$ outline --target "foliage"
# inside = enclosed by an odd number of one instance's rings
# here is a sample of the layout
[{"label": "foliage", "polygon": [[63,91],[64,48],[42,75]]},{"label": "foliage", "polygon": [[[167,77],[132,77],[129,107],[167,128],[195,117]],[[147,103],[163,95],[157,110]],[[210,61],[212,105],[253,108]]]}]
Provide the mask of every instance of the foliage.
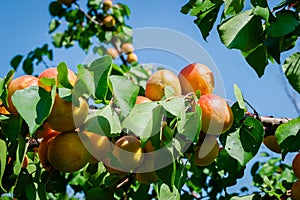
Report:
[{"label": "foliage", "polygon": [[[74,199],[81,194],[88,199],[243,199],[286,198],[295,178],[290,167],[282,161],[287,153],[300,151],[299,138],[299,117],[279,126],[274,134],[282,150],[283,159],[267,157],[267,161],[254,163],[251,171],[254,185],[265,194],[253,194],[244,198],[228,193],[228,188],[237,184],[238,179],[243,177],[248,163],[257,155],[265,137],[265,125],[258,116],[249,115],[243,95],[237,85],[233,86],[237,101],[231,106],[235,120],[230,130],[219,136],[220,151],[217,158],[208,166],[200,167],[195,164],[194,159],[197,144],[204,141],[205,134],[201,132],[201,109],[197,103],[200,93],[190,93],[186,95],[174,96],[171,90],[166,89],[164,98],[159,101],[135,105],[137,96],[145,94],[145,82],[154,70],[153,66],[136,63],[127,63],[120,49],[120,44],[132,41],[130,27],[125,23],[131,12],[125,4],[114,4],[110,10],[104,10],[102,0],[87,0],[86,11],[76,1],[70,7],[53,0],[48,7],[52,18],[49,29],[55,48],[70,48],[77,43],[84,51],[88,51],[94,44],[93,40],[99,41],[102,45],[93,47],[100,57],[86,65],[78,65],[77,70],[78,79],[75,87],[69,85],[66,63],[62,62],[57,66],[58,74],[57,85],[54,79],[46,79],[42,82],[53,89],[48,91],[40,87],[34,86],[16,92],[12,98],[20,116],[0,114],[0,193],[4,199]],[[136,178],[136,171],[131,171],[122,175],[110,173],[104,162],[90,163],[77,172],[66,173],[55,170],[49,172],[42,167],[37,151],[40,142],[37,138],[36,131],[40,129],[52,110],[57,92],[62,97],[76,101],[80,96],[92,102],[91,109],[87,121],[96,119],[95,124],[86,128],[101,135],[105,134],[113,142],[125,135],[134,133],[142,142],[143,147],[150,140],[155,150],[163,149],[163,153],[156,158],[154,165],[158,166],[166,160],[171,162],[155,171],[159,180],[150,184],[141,184]],[[271,12],[266,1],[251,1],[252,9],[244,11],[244,1],[191,0],[182,8],[182,12],[197,16],[195,22],[206,39],[216,20],[221,6],[225,3],[221,22],[218,29],[222,41],[227,47],[240,49],[248,62],[256,71],[259,76],[263,75],[268,60],[280,62],[280,53],[292,48],[299,34],[299,11],[296,3],[284,2],[273,9],[277,12]],[[15,70],[22,63],[25,74],[32,74],[36,65],[44,61],[43,55],[52,60],[52,51],[45,45],[41,48],[37,48],[26,56],[18,55],[12,59],[11,64]],[[297,53],[286,60],[283,69],[292,86],[299,92],[299,54]],[[13,77],[13,69],[0,82],[0,95],[2,103],[7,106],[8,86]],[[117,49],[121,58],[122,64],[114,63],[111,57],[105,54],[106,49],[112,46]],[[108,28],[102,23],[106,15],[112,15],[116,20],[116,25]],[[26,154],[29,158],[28,167],[21,167]],[[287,19],[292,23],[281,23]],[[285,9],[291,4],[293,9]]]}]

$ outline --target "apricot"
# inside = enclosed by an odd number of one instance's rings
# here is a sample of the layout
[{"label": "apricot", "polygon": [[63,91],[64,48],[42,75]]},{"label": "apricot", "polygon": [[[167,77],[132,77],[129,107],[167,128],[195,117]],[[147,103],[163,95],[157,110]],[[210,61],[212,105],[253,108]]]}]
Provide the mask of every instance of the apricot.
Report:
[{"label": "apricot", "polygon": [[112,144],[108,137],[106,136],[99,135],[99,134],[87,131],[83,131],[83,134],[87,135],[91,141],[92,143],[92,149],[90,153],[91,154],[91,158],[89,161],[89,163],[96,163],[103,160],[106,156],[107,153],[112,152]]},{"label": "apricot", "polygon": [[49,140],[47,156],[49,161],[54,168],[55,169],[62,172],[74,172],[79,170],[85,166],[90,160],[90,155],[89,150],[85,147],[90,147],[93,145],[87,135],[73,131],[71,132],[67,132],[61,133],[55,137],[50,142]]},{"label": "apricot", "polygon": [[11,114],[10,113],[5,107],[2,101],[0,99],[0,114],[5,115]]},{"label": "apricot", "polygon": [[185,94],[192,92],[196,92],[196,91],[200,90],[201,94],[203,95],[212,93],[214,89],[214,77],[212,72],[206,65],[198,63],[194,63],[189,65],[188,65],[181,70],[178,75],[182,90],[182,93]]},{"label": "apricot", "polygon": [[140,104],[148,102],[152,102],[153,101],[148,98],[143,96],[137,96],[135,104]]},{"label": "apricot", "polygon": [[114,27],[116,23],[116,21],[113,16],[109,15],[105,17],[104,17],[103,21],[103,25],[109,28]]},{"label": "apricot", "polygon": [[6,109],[13,115],[15,116],[19,116],[19,114],[12,102],[12,95],[13,95],[15,91],[20,90],[33,86],[38,86],[38,78],[34,76],[30,75],[24,75],[12,80],[9,84],[7,90],[8,88],[8,105]]},{"label": "apricot", "polygon": [[104,11],[107,11],[112,8],[113,4],[112,0],[104,0],[102,8]]},{"label": "apricot", "polygon": [[106,170],[108,173],[118,175],[122,177],[123,176],[127,173],[121,169],[119,165],[119,164],[114,162],[113,159],[117,159],[116,158],[106,157],[103,161],[104,166],[106,169]]},{"label": "apricot", "polygon": [[292,167],[295,175],[299,178],[300,178],[300,153],[298,153],[294,158],[292,163]]},{"label": "apricot", "polygon": [[180,95],[181,93],[181,88],[179,80],[175,74],[169,70],[163,69],[165,70],[159,70],[152,74],[148,79],[146,85],[145,96],[153,101],[158,101],[162,99],[162,98],[165,94],[165,88],[168,86],[173,88],[175,96],[176,95]]},{"label": "apricot", "polygon": [[127,170],[133,170],[139,166],[143,161],[143,150],[141,147],[141,143],[139,139],[138,139],[134,136],[130,135],[126,135],[117,140],[114,147],[113,154],[118,160],[122,166],[122,169]]},{"label": "apricot", "polygon": [[60,132],[52,132],[48,134],[42,139],[42,140],[39,146],[38,150],[38,154],[40,161],[41,164],[43,168],[44,168],[48,171],[52,171],[53,169],[53,168],[48,159],[47,153],[48,155],[48,150],[49,142],[55,138],[59,133]]},{"label": "apricot", "polygon": [[137,168],[136,179],[142,184],[146,184],[155,183],[158,179],[157,175],[155,171],[155,159],[154,154],[151,154],[151,152],[154,152],[154,148],[150,140],[149,139],[144,148],[144,152],[147,154],[144,154],[144,158],[142,164]]},{"label": "apricot", "polygon": [[194,160],[196,165],[199,166],[207,166],[211,164],[219,154],[219,145],[217,139],[212,135],[206,135],[205,139],[204,140],[201,144],[197,144],[196,146]]},{"label": "apricot", "polygon": [[[52,129],[61,132],[65,132],[74,130],[78,127],[82,125],[86,118],[88,114],[89,106],[85,99],[81,97],[78,99],[79,105],[74,105],[73,102],[67,101],[61,98],[56,94],[53,107],[47,119],[48,126]],[[56,80],[58,73],[57,68],[48,68],[39,75],[39,79],[44,78],[52,78]],[[77,80],[77,76],[75,74],[72,70],[68,69],[68,79],[70,84],[74,86]],[[44,85],[41,82],[40,85]]]},{"label": "apricot", "polygon": [[226,132],[227,130],[231,128],[234,119],[232,111],[230,107],[227,103],[225,99],[215,94],[207,94],[201,96],[198,102],[202,110],[202,126],[201,130],[206,133],[211,134],[218,134]]},{"label": "apricot", "polygon": [[281,148],[278,143],[276,137],[273,135],[272,135],[265,137],[263,140],[263,142],[267,148],[273,152],[277,153],[281,153]]},{"label": "apricot", "polygon": [[[41,72],[38,77],[39,80],[42,78],[49,78],[49,79],[53,78],[57,82],[57,86],[58,86],[57,77],[58,73],[57,68],[53,67],[49,68],[48,68]],[[77,80],[77,77],[75,73],[70,69],[68,69],[68,79],[71,85],[74,86]],[[39,81],[39,85],[45,87],[43,88],[48,88],[45,90],[49,91],[52,89],[48,86],[43,86],[43,84]]]},{"label": "apricot", "polygon": [[114,48],[108,48],[106,52],[106,54],[111,56],[113,60],[114,59],[117,58],[119,55],[118,51]]},{"label": "apricot", "polygon": [[58,132],[50,128],[47,122],[44,122],[41,127],[39,127],[35,133],[37,139],[39,139],[44,138],[44,137],[52,132]]},{"label": "apricot", "polygon": [[134,53],[129,53],[127,56],[127,57],[126,61],[131,64],[131,63],[139,61],[138,60],[138,56]]},{"label": "apricot", "polygon": [[122,43],[121,49],[123,53],[128,54],[133,52],[134,50],[134,48],[132,44],[130,43],[124,43],[123,45]]},{"label": "apricot", "polygon": [[291,196],[292,200],[299,200],[300,198],[300,179],[298,179],[293,185],[291,191]]}]

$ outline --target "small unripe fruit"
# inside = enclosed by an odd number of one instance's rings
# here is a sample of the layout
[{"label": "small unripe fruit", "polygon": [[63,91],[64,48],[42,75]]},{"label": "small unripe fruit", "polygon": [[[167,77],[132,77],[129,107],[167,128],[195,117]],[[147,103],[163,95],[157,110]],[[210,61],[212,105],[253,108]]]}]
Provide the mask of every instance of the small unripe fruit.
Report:
[{"label": "small unripe fruit", "polygon": [[202,125],[201,130],[206,133],[211,134],[220,134],[225,132],[229,129],[231,128],[234,119],[232,111],[230,107],[225,100],[225,99],[217,95],[213,94],[207,94],[201,96],[198,102],[202,110]]},{"label": "small unripe fruit", "polygon": [[103,7],[101,8],[105,11],[107,11],[112,8],[113,4],[112,0],[105,0],[103,3]]},{"label": "small unripe fruit", "polygon": [[140,104],[148,102],[152,102],[153,101],[148,98],[143,96],[137,96],[135,104]]},{"label": "small unripe fruit", "polygon": [[106,54],[111,56],[113,60],[114,59],[117,58],[119,56],[118,51],[114,48],[108,48],[106,52]]},{"label": "small unripe fruit", "polygon": [[299,200],[300,198],[300,179],[298,179],[293,185],[291,191],[291,196],[292,200]]},{"label": "small unripe fruit", "polygon": [[122,44],[122,47],[121,48],[123,53],[128,54],[133,52],[134,50],[134,48],[132,44],[130,43],[126,43]]},{"label": "small unripe fruit", "polygon": [[202,144],[196,146],[194,161],[197,166],[207,166],[213,162],[218,155],[219,153],[219,145],[217,140],[214,136],[210,135],[206,135],[206,136]]},{"label": "small unripe fruit", "polygon": [[12,80],[9,84],[7,90],[8,88],[8,107],[6,108],[11,114],[15,116],[19,116],[19,114],[16,108],[13,104],[12,99],[12,95],[18,90],[22,90],[29,87],[34,86],[38,86],[39,84],[39,80],[37,77],[30,75],[24,75]]},{"label": "small unripe fruit", "polygon": [[114,25],[115,27],[116,22],[114,18],[114,17],[111,16],[111,15],[107,15],[109,16],[104,17],[103,22],[104,26],[108,27],[109,28],[113,27]]},{"label": "small unripe fruit", "polygon": [[113,154],[119,161],[123,166],[121,167],[127,170],[133,170],[139,166],[143,161],[143,150],[141,147],[141,143],[139,139],[138,139],[134,136],[130,135],[126,135],[117,140],[114,147]]},{"label": "small unripe fruit", "polygon": [[296,177],[297,176],[299,179],[300,177],[300,153],[298,153],[293,160],[292,165],[293,170]]},{"label": "small unripe fruit", "polygon": [[146,85],[145,96],[153,101],[160,101],[165,94],[165,88],[168,86],[173,88],[175,96],[176,95],[180,95],[181,93],[181,88],[180,83],[177,77],[174,73],[169,70],[163,69],[165,70],[159,70],[152,74],[147,81]]},{"label": "small unripe fruit", "polygon": [[127,57],[126,61],[131,64],[131,63],[139,61],[138,60],[138,56],[134,53],[129,53],[127,56]]},{"label": "small unripe fruit", "polygon": [[49,141],[48,148],[47,156],[49,161],[54,168],[59,171],[64,172],[74,172],[79,170],[87,164],[90,159],[90,155],[88,149],[85,147],[90,147],[92,146],[91,142],[87,136],[81,133],[78,133],[74,131],[70,132],[61,133],[52,139],[54,140]]},{"label": "small unripe fruit", "polygon": [[183,68],[178,75],[182,89],[182,93],[184,94],[188,94],[190,92],[195,92],[199,90],[200,90],[202,96],[203,95],[208,94],[213,92],[214,88],[214,77],[212,72],[206,65],[197,63],[193,63]]},{"label": "small unripe fruit", "polygon": [[276,137],[274,135],[270,135],[270,136],[265,137],[263,141],[263,142],[267,148],[276,153],[281,153],[281,148],[278,143]]}]

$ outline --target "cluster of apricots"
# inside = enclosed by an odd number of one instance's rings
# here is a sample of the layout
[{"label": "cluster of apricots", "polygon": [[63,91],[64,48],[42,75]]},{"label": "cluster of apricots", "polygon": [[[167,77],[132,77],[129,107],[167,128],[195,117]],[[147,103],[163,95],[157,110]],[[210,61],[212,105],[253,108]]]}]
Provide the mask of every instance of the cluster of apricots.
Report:
[{"label": "cluster of apricots", "polygon": [[213,93],[214,89],[214,77],[213,73],[205,64],[195,63],[188,65],[181,70],[178,75],[167,69],[159,70],[152,74],[147,81],[145,91],[145,96],[138,96],[136,103],[141,103],[155,101],[160,101],[164,96],[166,87],[169,87],[173,89],[174,95],[185,95],[192,93],[200,92],[201,95],[198,101],[198,103],[202,110],[202,124],[201,132],[206,136],[199,141],[195,147],[195,153],[194,160],[196,165],[201,166],[206,166],[212,163],[219,153],[219,145],[216,136],[225,132],[233,125],[233,114],[231,109],[225,99]]},{"label": "cluster of apricots", "polygon": [[291,196],[292,200],[299,200],[300,198],[300,153],[298,153],[294,158],[292,164],[292,168],[295,175],[298,179],[293,185],[291,191]]},{"label": "cluster of apricots", "polygon": [[121,53],[125,54],[127,57],[126,56],[126,61],[130,64],[138,61],[138,57],[134,52],[134,46],[130,43],[126,42],[121,45],[121,49],[118,51],[116,48],[112,47],[107,49],[106,54],[111,56],[114,59],[118,57]]}]

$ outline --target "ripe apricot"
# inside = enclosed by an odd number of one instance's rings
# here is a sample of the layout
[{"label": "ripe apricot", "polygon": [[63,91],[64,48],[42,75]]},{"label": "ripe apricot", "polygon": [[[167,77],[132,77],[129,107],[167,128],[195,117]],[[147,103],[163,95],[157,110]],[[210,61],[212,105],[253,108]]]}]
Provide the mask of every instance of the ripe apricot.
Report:
[{"label": "ripe apricot", "polygon": [[20,115],[19,114],[12,102],[12,95],[13,95],[15,91],[20,90],[27,88],[31,86],[38,86],[38,78],[34,76],[30,75],[23,75],[11,81],[8,86],[8,107],[6,108],[12,115],[16,116]]},{"label": "ripe apricot", "polygon": [[291,191],[291,196],[292,200],[299,200],[300,198],[300,179],[298,179],[293,185]]},{"label": "ripe apricot", "polygon": [[11,114],[10,113],[5,107],[2,101],[0,99],[0,114],[5,115]]},{"label": "ripe apricot", "polygon": [[48,148],[47,156],[49,161],[54,168],[59,171],[64,172],[74,172],[79,170],[87,164],[90,159],[90,154],[87,148],[92,146],[90,139],[84,134],[73,131],[71,132],[67,132],[61,133],[52,139],[54,140],[49,141]]},{"label": "ripe apricot", "polygon": [[232,126],[234,118],[233,115],[232,111],[230,107],[225,100],[225,99],[215,94],[207,94],[201,96],[198,102],[202,110],[202,126],[201,130],[206,133],[211,134],[219,134],[223,133],[228,130]]},{"label": "ripe apricot", "polygon": [[41,127],[39,127],[35,133],[37,139],[39,139],[43,138],[47,135],[52,132],[58,132],[50,128],[47,122],[44,122]]},{"label": "ripe apricot", "polygon": [[292,163],[292,167],[295,175],[299,178],[300,178],[300,153],[298,153],[294,158]]},{"label": "ripe apricot", "polygon": [[104,0],[102,8],[104,11],[107,11],[112,8],[113,4],[112,0]]},{"label": "ripe apricot", "polygon": [[84,134],[88,136],[92,143],[92,148],[90,154],[91,154],[91,158],[89,161],[89,163],[96,163],[103,160],[105,157],[107,153],[112,152],[112,144],[108,137],[107,136],[99,135],[99,134],[87,131],[83,131]]},{"label": "ripe apricot", "polygon": [[126,61],[131,64],[131,63],[139,61],[138,60],[138,56],[134,53],[132,52],[128,54],[127,57]]},{"label": "ripe apricot", "polygon": [[157,175],[155,171],[155,159],[154,154],[151,154],[151,152],[154,152],[154,148],[150,140],[145,144],[144,151],[145,152],[144,157],[144,159],[141,165],[137,168],[136,179],[142,184],[146,184],[155,183],[158,179]]},{"label": "ripe apricot", "polygon": [[179,72],[178,76],[181,86],[183,95],[184,94],[186,94],[190,92],[195,92],[199,90],[200,90],[202,95],[208,94],[213,92],[214,88],[214,77],[212,72],[206,65],[198,63],[194,63],[185,67]]},{"label": "ripe apricot", "polygon": [[118,51],[114,48],[108,48],[106,52],[106,54],[110,55],[112,58],[113,59],[117,58],[119,55]]},{"label": "ripe apricot", "polygon": [[38,154],[40,162],[43,168],[44,168],[48,171],[51,171],[53,168],[48,159],[48,155],[47,157],[48,152],[48,148],[49,142],[55,138],[59,133],[60,132],[52,132],[48,134],[42,139],[42,140],[39,146],[38,150]]},{"label": "ripe apricot", "polygon": [[179,80],[175,74],[171,71],[166,69],[162,70],[159,70],[152,74],[148,79],[146,85],[145,96],[153,101],[158,101],[162,99],[162,98],[165,94],[165,88],[168,86],[173,88],[175,96],[176,95],[180,95],[181,93],[181,88]]},{"label": "ripe apricot", "polygon": [[263,142],[267,148],[276,153],[281,153],[281,148],[278,143],[276,137],[273,135],[272,135],[265,137],[263,140]]},{"label": "ripe apricot", "polygon": [[217,139],[212,135],[206,135],[205,139],[204,140],[201,144],[197,144],[196,146],[194,160],[196,165],[199,166],[207,166],[213,162],[218,155],[219,153],[219,145]]},{"label": "ripe apricot", "polygon": [[132,44],[130,43],[124,43],[123,45],[122,43],[121,49],[123,53],[128,54],[133,52],[134,50],[134,48]]},{"label": "ripe apricot", "polygon": [[113,154],[118,160],[122,165],[122,169],[127,170],[133,170],[140,165],[143,161],[143,150],[141,147],[141,143],[139,139],[138,139],[134,136],[130,135],[126,135],[117,140],[114,147]]},{"label": "ripe apricot", "polygon": [[[74,103],[69,101],[65,101],[64,99],[60,98],[58,94],[56,94],[53,107],[50,114],[47,119],[47,122],[50,128],[60,132],[65,132],[74,130],[78,127],[82,125],[84,121],[88,114],[89,107],[85,99],[81,97],[78,99],[79,105],[74,105]],[[57,68],[48,68],[41,73],[38,78],[40,79],[45,77],[46,78],[54,78],[57,82],[57,77],[58,73]],[[68,79],[70,84],[74,86],[77,80],[77,76],[75,74],[72,70],[68,69]],[[44,85],[41,83],[40,81],[40,85]],[[50,90],[50,88],[47,89]]]},{"label": "ripe apricot", "polygon": [[116,21],[113,16],[109,15],[105,17],[104,17],[103,21],[103,25],[109,28],[113,27],[114,25],[115,27]]},{"label": "ripe apricot", "polygon": [[135,104],[140,104],[148,102],[152,102],[153,101],[148,98],[143,96],[137,96]]}]

